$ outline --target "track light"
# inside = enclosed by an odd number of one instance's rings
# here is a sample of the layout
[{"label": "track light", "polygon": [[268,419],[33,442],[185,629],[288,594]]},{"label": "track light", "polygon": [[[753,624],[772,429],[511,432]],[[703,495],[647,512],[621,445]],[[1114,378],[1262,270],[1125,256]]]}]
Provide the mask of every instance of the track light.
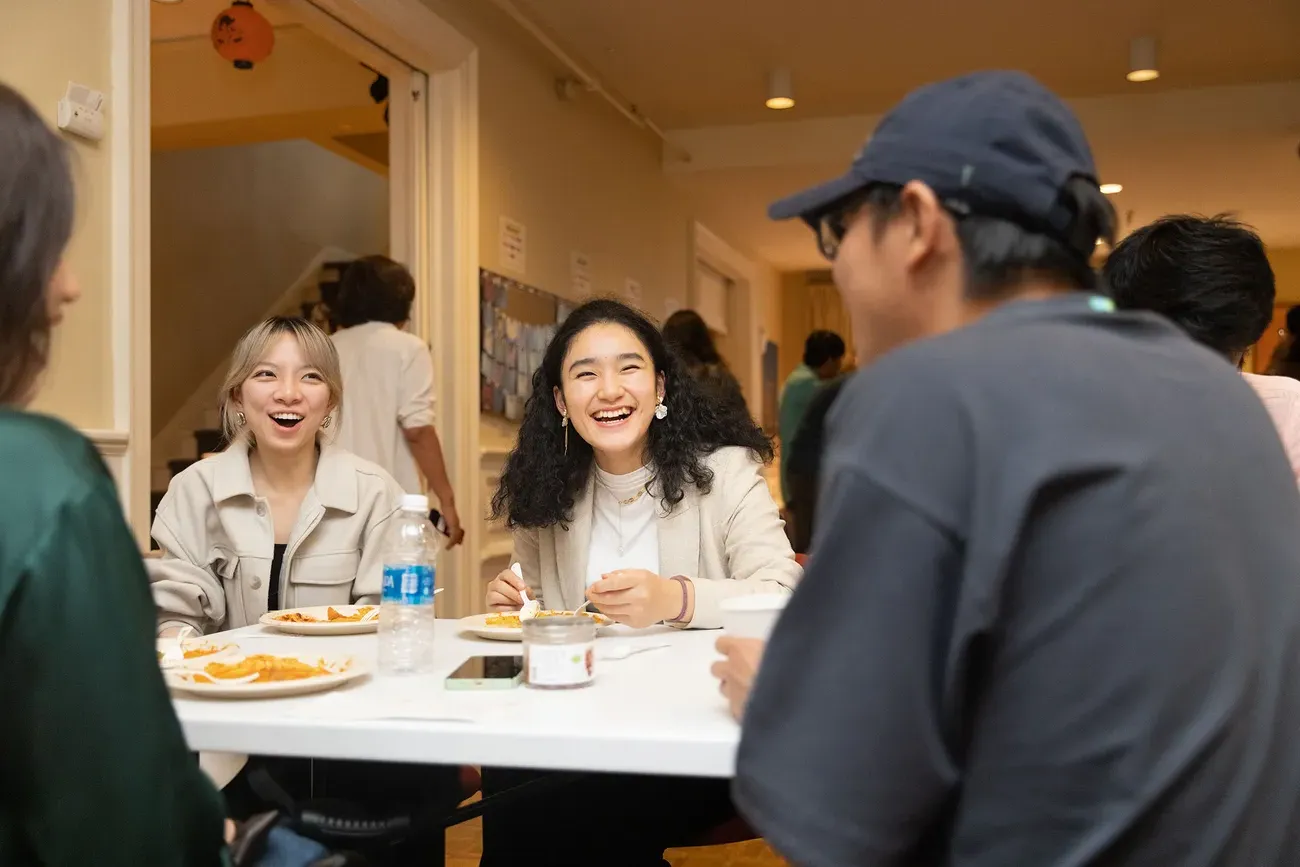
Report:
[{"label": "track light", "polygon": [[775,110],[783,110],[791,108],[795,105],[792,88],[791,76],[788,69],[775,69],[770,72],[769,77],[768,95],[765,104],[767,108]]},{"label": "track light", "polygon": [[1147,36],[1131,39],[1129,70],[1125,78],[1132,82],[1145,82],[1157,79],[1160,74],[1157,63],[1155,38]]}]

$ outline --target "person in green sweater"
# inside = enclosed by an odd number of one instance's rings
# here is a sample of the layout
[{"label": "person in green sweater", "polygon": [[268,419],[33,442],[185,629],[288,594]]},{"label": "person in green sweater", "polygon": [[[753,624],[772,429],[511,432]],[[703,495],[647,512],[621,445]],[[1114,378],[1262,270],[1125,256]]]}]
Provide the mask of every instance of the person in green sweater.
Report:
[{"label": "person in green sweater", "polygon": [[778,428],[781,450],[780,475],[782,495],[786,511],[792,515],[800,507],[791,488],[787,467],[787,455],[814,395],[827,382],[838,376],[842,368],[847,349],[845,342],[839,334],[828,330],[815,330],[806,338],[802,364],[795,368],[784,383],[779,400]]},{"label": "person in green sweater", "polygon": [[67,148],[19,94],[0,83],[0,863],[6,867],[88,865],[99,867],[161,867],[227,864],[222,800],[188,751],[157,664],[153,604],[141,556],[124,519],[114,482],[92,443],[61,421],[27,411],[47,362],[51,330],[81,293],[62,260],[74,219],[74,191]]}]

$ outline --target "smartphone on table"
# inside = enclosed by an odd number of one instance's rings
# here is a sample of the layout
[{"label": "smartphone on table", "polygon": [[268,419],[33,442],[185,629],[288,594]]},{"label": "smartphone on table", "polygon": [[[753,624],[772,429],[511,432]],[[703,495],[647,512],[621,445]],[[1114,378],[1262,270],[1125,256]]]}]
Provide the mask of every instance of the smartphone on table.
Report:
[{"label": "smartphone on table", "polygon": [[502,656],[478,656],[470,657],[463,663],[445,680],[446,689],[509,689],[521,684],[524,670],[522,656]]}]

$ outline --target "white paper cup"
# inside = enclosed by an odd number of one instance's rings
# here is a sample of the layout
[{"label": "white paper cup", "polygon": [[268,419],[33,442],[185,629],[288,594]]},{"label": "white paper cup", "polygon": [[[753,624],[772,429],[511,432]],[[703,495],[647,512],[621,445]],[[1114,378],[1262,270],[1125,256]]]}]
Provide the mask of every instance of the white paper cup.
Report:
[{"label": "white paper cup", "polygon": [[757,594],[738,596],[723,600],[720,604],[724,632],[729,636],[743,638],[754,638],[766,640],[789,598],[789,594]]}]

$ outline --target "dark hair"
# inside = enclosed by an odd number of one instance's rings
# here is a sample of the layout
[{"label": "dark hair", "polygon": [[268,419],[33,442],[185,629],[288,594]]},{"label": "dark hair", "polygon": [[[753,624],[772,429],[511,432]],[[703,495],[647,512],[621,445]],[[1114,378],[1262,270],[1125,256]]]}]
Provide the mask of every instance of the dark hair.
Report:
[{"label": "dark hair", "polygon": [[72,232],[75,209],[75,193],[67,147],[20,94],[0,83],[0,405],[22,401],[47,363],[51,326],[47,294]]},{"label": "dark hair", "polygon": [[1296,305],[1289,308],[1286,314],[1286,330],[1292,335],[1300,334],[1300,305]]},{"label": "dark hair", "polygon": [[806,338],[803,356],[803,363],[808,367],[815,369],[819,368],[829,361],[841,358],[846,354],[847,348],[843,338],[835,332],[827,330],[815,330]]},{"label": "dark hair", "polygon": [[1250,228],[1224,215],[1210,217],[1176,215],[1164,217],[1131,233],[1110,253],[1102,271],[1117,307],[1153,311],[1166,317],[1196,341],[1234,360],[1260,339],[1271,320],[1276,293],[1274,276],[1262,241]]},{"label": "dark hair", "polygon": [[693,485],[702,493],[709,492],[714,477],[703,460],[714,451],[725,446],[742,446],[766,463],[774,457],[771,442],[749,415],[705,398],[677,355],[669,350],[658,329],[644,314],[615,299],[593,299],[574,309],[559,327],[533,377],[516,445],[508,457],[491,507],[494,520],[505,516],[509,527],[545,527],[568,522],[577,497],[587,484],[594,460],[593,449],[578,435],[569,435],[566,456],[561,418],[552,393],[561,383],[562,363],[575,337],[593,325],[611,323],[627,327],[648,350],[656,373],[663,375],[667,417],[652,421],[648,434],[648,450],[664,511],[671,511],[684,497],[683,487]]},{"label": "dark hair", "polygon": [[342,274],[338,291],[337,318],[341,327],[349,327],[375,321],[399,324],[408,320],[415,294],[415,284],[412,276],[406,267],[383,255],[370,255],[358,259],[349,264]]},{"label": "dark hair", "polygon": [[[1090,261],[1097,240],[1113,241],[1116,220],[1113,208],[1094,180],[1078,175],[1068,181],[1059,193],[1058,204],[1073,215],[1069,229],[1049,234],[1042,226],[1032,225],[1018,215],[1006,212],[992,213],[983,211],[979,203],[943,202],[956,221],[956,231],[963,254],[966,274],[965,296],[981,301],[1000,298],[1030,277],[1057,279],[1074,289],[1095,290],[1099,279]],[[879,184],[867,188],[861,195],[863,204],[871,212],[878,236],[883,231],[885,222],[900,212],[902,186]]]},{"label": "dark hair", "polygon": [[718,352],[707,324],[697,312],[691,309],[682,309],[673,313],[663,325],[662,334],[666,341],[681,354],[688,363],[711,364],[721,364],[723,360]]}]

